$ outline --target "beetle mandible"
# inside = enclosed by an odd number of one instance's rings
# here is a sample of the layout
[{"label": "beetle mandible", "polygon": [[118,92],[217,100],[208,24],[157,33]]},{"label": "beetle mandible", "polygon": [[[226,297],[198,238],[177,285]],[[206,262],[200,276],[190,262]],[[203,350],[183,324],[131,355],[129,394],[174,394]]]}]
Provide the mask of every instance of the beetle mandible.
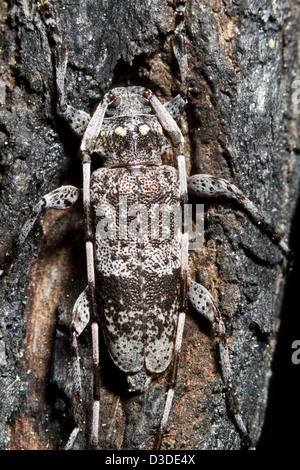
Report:
[{"label": "beetle mandible", "polygon": [[[64,89],[67,55],[50,3],[46,1],[39,8],[54,46],[58,111],[76,134],[82,138],[80,148],[83,170],[83,190],[70,186],[64,186],[49,193],[37,204],[31,217],[22,230],[18,243],[23,243],[41,211],[47,208],[66,209],[83,197],[88,285],[74,304],[71,326],[71,345],[74,382],[74,413],[76,425],[66,446],[71,449],[83,425],[82,410],[82,392],[77,339],[90,320],[92,327],[93,360],[94,364],[93,417],[91,437],[93,449],[98,446],[100,397],[99,390],[99,373],[98,314],[99,310],[107,348],[114,362],[126,374],[130,390],[144,393],[153,377],[165,371],[172,363],[173,372],[156,444],[159,449],[166,428],[173,398],[188,300],[197,311],[215,325],[219,340],[222,374],[230,397],[229,404],[237,427],[248,448],[252,445],[232,390],[232,377],[224,325],[210,293],[203,287],[188,277],[188,234],[185,230],[175,231],[173,238],[153,241],[146,230],[140,230],[139,237],[110,239],[103,236],[103,231],[97,229],[102,224],[103,214],[115,216],[117,233],[121,230],[120,200],[126,199],[128,213],[139,204],[144,206],[151,212],[156,204],[181,207],[186,203],[188,191],[202,197],[225,196],[238,202],[286,254],[288,249],[281,236],[254,205],[238,188],[226,180],[207,175],[194,175],[187,179],[185,165],[183,136],[176,121],[183,109],[188,92],[187,79],[187,61],[183,33],[185,1],[174,2],[177,19],[174,50],[181,74],[183,92],[164,106],[151,91],[139,86],[115,88],[105,94],[92,117],[66,103]],[[178,168],[161,164],[165,149],[173,146]],[[103,166],[91,173],[91,156],[94,152],[102,158]],[[160,223],[159,230],[165,229]]]}]

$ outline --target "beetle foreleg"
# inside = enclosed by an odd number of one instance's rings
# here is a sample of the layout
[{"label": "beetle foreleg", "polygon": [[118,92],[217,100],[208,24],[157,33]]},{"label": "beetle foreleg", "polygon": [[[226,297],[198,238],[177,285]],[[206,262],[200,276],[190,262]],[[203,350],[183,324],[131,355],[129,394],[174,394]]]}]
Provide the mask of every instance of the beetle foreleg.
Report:
[{"label": "beetle foreleg", "polygon": [[184,15],[185,11],[185,1],[181,0],[175,0],[174,4],[176,15],[175,39],[174,46],[174,53],[178,63],[180,71],[183,90],[182,95],[185,100],[188,93],[188,67],[187,56],[185,50],[185,41],[183,33],[185,25]]},{"label": "beetle foreleg", "polygon": [[163,105],[168,112],[177,123],[180,123],[185,106],[186,105],[185,101],[179,93],[177,96]]},{"label": "beetle foreleg", "polygon": [[67,122],[74,133],[81,137],[84,133],[91,118],[90,118],[89,114],[81,110],[78,110],[66,103],[65,98],[65,80],[68,57],[67,51],[63,43],[62,36],[55,18],[51,3],[48,1],[42,1],[38,6],[39,11],[47,29],[50,44],[53,50],[54,62],[56,79],[57,109],[59,115]]}]

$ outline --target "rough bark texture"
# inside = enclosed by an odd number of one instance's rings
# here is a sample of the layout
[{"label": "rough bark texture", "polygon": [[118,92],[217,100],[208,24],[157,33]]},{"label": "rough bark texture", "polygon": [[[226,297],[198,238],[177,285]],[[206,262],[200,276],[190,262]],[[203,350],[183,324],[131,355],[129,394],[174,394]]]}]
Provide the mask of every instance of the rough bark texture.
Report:
[{"label": "rough bark texture", "polygon": [[[288,236],[297,200],[299,180],[299,117],[294,80],[299,76],[299,6],[296,0],[253,1],[189,0],[187,4],[186,27],[190,90],[188,106],[182,124],[186,140],[187,167],[190,174],[202,172],[224,177],[236,184]],[[49,211],[20,248],[3,267],[1,291],[0,350],[0,448],[5,449],[57,449],[62,447],[72,427],[68,329],[72,305],[86,283],[81,205],[68,211]],[[34,2],[18,0],[1,4],[2,45],[0,95],[1,187],[1,260],[13,245],[34,204],[47,192],[67,182],[81,186],[81,166],[76,156],[79,143],[55,114],[53,70],[47,36]],[[272,358],[275,348],[286,273],[282,254],[238,207],[223,201],[206,201],[205,245],[202,251],[191,254],[190,272],[212,292],[226,323],[237,394],[245,420],[255,443],[259,439],[265,415]],[[180,91],[178,71],[171,47],[174,30],[174,13],[171,2],[165,0],[75,1],[67,4],[59,0],[53,2],[69,54],[67,81],[68,101],[77,107],[92,112],[106,90],[113,85],[142,84],[152,89],[164,103]],[[241,440],[227,411],[214,337],[208,324],[191,311],[187,321],[175,400],[163,447],[181,449],[240,449]],[[125,379],[111,363],[102,346],[102,384],[101,447],[106,448],[150,448],[160,419],[169,373],[156,380],[146,396],[132,396],[127,393]],[[91,369],[89,330],[81,337],[82,359],[89,417]],[[86,439],[77,442],[77,448],[87,448]],[[115,422],[111,420],[115,408]]]}]

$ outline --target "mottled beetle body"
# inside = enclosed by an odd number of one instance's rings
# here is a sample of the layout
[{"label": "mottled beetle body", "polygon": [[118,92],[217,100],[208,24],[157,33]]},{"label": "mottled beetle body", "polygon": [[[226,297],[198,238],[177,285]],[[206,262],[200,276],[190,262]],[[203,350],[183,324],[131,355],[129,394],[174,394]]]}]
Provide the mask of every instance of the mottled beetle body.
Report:
[{"label": "mottled beetle body", "polygon": [[[210,293],[202,286],[188,277],[188,234],[182,220],[182,210],[187,200],[187,190],[201,197],[223,196],[235,200],[287,255],[288,249],[279,232],[238,188],[226,180],[203,174],[186,177],[183,136],[176,122],[184,106],[187,93],[187,62],[184,46],[183,28],[185,1],[174,1],[177,21],[174,49],[182,78],[183,94],[163,105],[152,92],[142,87],[116,88],[105,94],[92,117],[66,103],[64,95],[64,83],[67,64],[67,54],[57,25],[47,1],[39,7],[54,48],[58,112],[81,139],[80,152],[83,170],[83,190],[72,186],[63,186],[46,195],[36,206],[32,215],[23,228],[18,242],[22,244],[43,208],[66,209],[82,197],[85,229],[87,270],[87,286],[75,303],[71,323],[71,347],[74,384],[73,403],[75,427],[65,448],[71,449],[85,424],[82,402],[84,397],[81,381],[79,353],[77,339],[89,321],[91,322],[93,357],[93,412],[91,436],[92,447],[97,449],[100,411],[98,321],[99,313],[108,351],[116,365],[125,372],[131,389],[138,392],[146,391],[152,377],[166,370],[172,362],[173,369],[159,431],[156,447],[160,447],[171,409],[188,299],[194,309],[214,325],[219,341],[221,370],[228,397],[228,404],[236,426],[245,444],[251,448],[252,443],[235,397],[224,324]],[[175,168],[161,164],[163,154],[170,145],[174,150]],[[94,154],[101,156],[103,166],[91,173],[91,161]],[[167,225],[164,216],[167,212],[169,216]]]},{"label": "mottled beetle body", "polygon": [[[147,91],[142,87],[114,88],[109,92],[112,99],[107,108],[95,146],[95,151],[102,159],[104,168],[97,169],[91,176],[90,194],[93,217],[93,237],[95,245],[95,269],[97,300],[101,310],[101,317],[107,348],[115,364],[126,373],[132,390],[144,390],[149,383],[151,375],[160,373],[168,367],[172,359],[178,313],[180,289],[181,241],[181,234],[179,230],[167,239],[162,240],[162,219],[157,227],[153,227],[157,221],[154,211],[161,206],[173,208],[180,205],[181,199],[179,188],[178,174],[175,168],[162,165],[162,155],[170,145],[157,118],[154,114],[149,102],[143,95]],[[128,233],[129,226],[137,217],[137,209],[146,211],[147,227],[142,228],[140,220],[137,227],[138,233]],[[115,227],[111,236],[105,238],[105,231],[99,230],[104,216]]]},{"label": "mottled beetle body", "polygon": [[[152,240],[148,233],[142,233],[140,238],[129,236],[125,239],[104,239],[95,232],[95,261],[97,290],[102,307],[102,322],[107,346],[113,360],[120,369],[126,372],[131,388],[137,390],[144,389],[149,381],[149,376],[164,371],[171,362],[173,352],[175,331],[177,322],[180,288],[181,242],[179,233],[173,238],[161,241],[157,239]],[[95,220],[95,228],[101,219],[96,215],[101,205],[101,212],[107,206],[107,211],[114,207],[119,220],[118,208],[121,198],[125,196],[129,213],[137,204],[146,208],[150,215],[154,204],[180,204],[180,195],[178,189],[178,177],[175,168],[164,166],[135,166],[126,168],[110,169],[99,169],[91,177],[91,199]],[[145,379],[145,386],[141,385]],[[115,229],[119,230],[119,224]]]}]

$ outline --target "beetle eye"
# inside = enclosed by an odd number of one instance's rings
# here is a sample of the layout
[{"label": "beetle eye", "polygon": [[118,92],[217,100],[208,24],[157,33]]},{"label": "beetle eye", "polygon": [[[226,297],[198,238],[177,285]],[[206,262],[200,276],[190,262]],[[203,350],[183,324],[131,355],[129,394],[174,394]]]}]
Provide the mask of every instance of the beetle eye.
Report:
[{"label": "beetle eye", "polygon": [[[110,102],[108,106],[110,107],[108,108],[117,108],[119,105],[121,101],[121,98],[119,97]],[[114,94],[113,96],[115,97]]]},{"label": "beetle eye", "polygon": [[112,101],[115,97],[115,95],[113,93],[109,92],[108,95],[107,94],[109,100]]},{"label": "beetle eye", "polygon": [[146,99],[142,96],[140,96],[138,95],[137,97],[141,104],[145,106],[150,106],[150,103],[148,99]]}]

